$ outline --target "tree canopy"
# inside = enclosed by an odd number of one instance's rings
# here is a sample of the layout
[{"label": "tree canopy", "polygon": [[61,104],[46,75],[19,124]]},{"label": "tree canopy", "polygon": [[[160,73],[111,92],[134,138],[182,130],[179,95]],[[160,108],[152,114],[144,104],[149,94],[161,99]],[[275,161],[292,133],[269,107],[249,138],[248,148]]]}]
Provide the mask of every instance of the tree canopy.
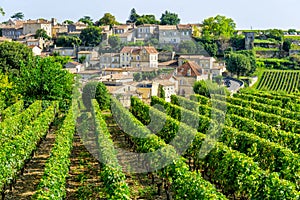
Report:
[{"label": "tree canopy", "polygon": [[114,49],[120,47],[121,43],[120,37],[116,35],[111,35],[113,36],[109,36],[108,42],[110,46]]},{"label": "tree canopy", "polygon": [[63,67],[61,63],[61,59],[58,57],[50,57],[42,58],[36,57],[35,60],[30,62],[26,65],[22,65],[20,69],[20,75],[17,81],[18,92],[23,95],[23,98],[28,101],[31,102],[37,99],[46,100],[60,100],[58,101],[69,103],[72,97],[74,79],[72,74],[70,74],[67,70],[63,70]]},{"label": "tree canopy", "polygon": [[59,36],[56,40],[56,45],[58,46],[65,47],[69,47],[78,46],[82,43],[81,39],[77,36]]},{"label": "tree canopy", "polygon": [[264,31],[264,35],[268,38],[271,38],[281,42],[282,41],[283,41],[284,36],[284,32],[282,30],[278,29],[269,29]]},{"label": "tree canopy", "polygon": [[4,43],[0,43],[0,72],[1,72],[5,73],[10,71],[13,69],[19,70],[23,62],[26,66],[33,58],[34,57],[31,49],[25,45],[18,42],[2,42]]},{"label": "tree canopy", "polygon": [[133,23],[135,23],[140,16],[138,15],[135,9],[136,8],[132,8],[130,12],[130,16],[129,17],[128,22]]},{"label": "tree canopy", "polygon": [[49,37],[47,33],[44,29],[38,29],[35,34],[35,38],[41,38],[39,37],[46,39],[50,39],[50,35]]},{"label": "tree canopy", "polygon": [[24,14],[22,12],[18,12],[11,16],[12,19],[20,20],[24,19]]},{"label": "tree canopy", "polygon": [[105,25],[109,25],[111,27],[114,25],[120,24],[116,21],[115,15],[114,17],[111,13],[105,13],[103,17],[99,20],[98,25],[102,25],[101,26]]},{"label": "tree canopy", "polygon": [[228,38],[233,36],[236,26],[235,21],[234,23],[233,19],[225,17],[226,16],[216,15],[218,16],[208,18],[203,21],[202,35],[203,37],[212,38],[218,38],[223,37]]},{"label": "tree canopy", "polygon": [[170,11],[165,11],[165,13],[163,13],[160,19],[160,24],[163,25],[176,25],[180,23],[180,18],[179,20],[178,14],[169,12]]},{"label": "tree canopy", "polygon": [[158,19],[157,21],[154,15],[141,15],[143,16],[139,16],[136,21],[136,25],[149,24],[159,24],[159,23]]},{"label": "tree canopy", "polygon": [[230,54],[226,56],[226,67],[228,71],[234,74],[237,74],[238,78],[241,74],[246,74],[250,72],[251,70],[251,65],[249,57],[246,56],[246,55],[239,53],[230,53]]},{"label": "tree canopy", "polygon": [[91,26],[82,30],[81,35],[80,33],[80,38],[85,46],[95,46],[99,45],[102,39],[102,31],[99,27]]},{"label": "tree canopy", "polygon": [[78,21],[83,23],[89,26],[93,26],[93,18],[92,20],[90,16],[85,16],[81,18],[78,20]]},{"label": "tree canopy", "polygon": [[75,23],[71,20],[66,20],[62,23],[67,24],[72,24]]},{"label": "tree canopy", "polygon": [[197,46],[195,42],[191,41],[182,41],[179,45],[179,47],[180,53],[184,53],[187,54],[187,53],[191,54],[196,53],[197,49]]}]

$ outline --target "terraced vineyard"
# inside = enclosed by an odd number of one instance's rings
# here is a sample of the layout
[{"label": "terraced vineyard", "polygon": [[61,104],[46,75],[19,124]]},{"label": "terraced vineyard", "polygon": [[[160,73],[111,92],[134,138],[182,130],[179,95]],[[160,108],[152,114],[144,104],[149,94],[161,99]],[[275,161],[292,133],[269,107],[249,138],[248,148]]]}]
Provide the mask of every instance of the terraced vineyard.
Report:
[{"label": "terraced vineyard", "polygon": [[284,92],[291,93],[299,92],[300,86],[300,71],[265,71],[263,74],[261,79],[257,87],[257,89],[261,90],[270,91],[280,91]]},{"label": "terraced vineyard", "polygon": [[[281,95],[274,93],[270,94],[262,91],[246,91],[230,97],[215,95],[210,98],[199,95],[193,95],[188,99],[173,95],[170,103],[158,97],[152,97],[150,106],[135,97],[131,97],[131,106],[129,110],[123,107],[117,99],[111,98],[111,110],[101,111],[97,100],[92,100],[91,111],[81,109],[82,113],[78,115],[78,106],[75,102],[73,108],[63,115],[59,114],[57,102],[48,102],[36,101],[27,108],[24,107],[24,102],[20,101],[2,111],[0,142],[2,146],[0,160],[0,187],[3,199],[150,199],[186,199],[190,200],[201,199],[300,199],[300,193],[300,95]],[[74,115],[78,116],[76,128]],[[49,133],[52,139],[45,139]],[[199,155],[204,149],[206,154]],[[88,138],[89,146],[84,146],[86,144]],[[87,148],[93,146],[92,150]]]}]

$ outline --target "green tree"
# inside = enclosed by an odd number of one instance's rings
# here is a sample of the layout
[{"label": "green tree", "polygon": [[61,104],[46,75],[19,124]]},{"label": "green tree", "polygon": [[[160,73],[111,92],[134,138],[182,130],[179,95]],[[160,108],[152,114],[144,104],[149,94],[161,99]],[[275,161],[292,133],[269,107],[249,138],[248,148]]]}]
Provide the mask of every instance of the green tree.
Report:
[{"label": "green tree", "polygon": [[20,69],[20,75],[16,82],[18,88],[18,92],[23,95],[23,98],[27,101],[32,102],[38,99],[43,100],[56,100],[60,101],[60,105],[65,107],[71,102],[73,89],[74,76],[66,70],[64,70],[62,65],[58,59],[54,57],[50,57],[42,58],[36,57],[35,60],[30,62],[26,65],[22,65]]},{"label": "green tree", "polygon": [[116,20],[115,16],[114,16],[110,13],[105,13],[103,17],[100,19],[98,24],[102,26],[105,25],[110,25],[108,26],[113,27],[113,25],[115,25],[119,24]]},{"label": "green tree", "polygon": [[233,19],[225,17],[226,16],[216,15],[218,16],[208,18],[203,20],[202,36],[208,38],[215,38],[219,39],[219,37],[228,38],[232,37],[234,34],[236,26],[235,21],[234,23]]},{"label": "green tree", "polygon": [[206,81],[202,80],[198,81],[197,81],[194,83],[193,90],[196,94],[202,95],[208,97],[210,97],[210,94]]},{"label": "green tree", "polygon": [[24,14],[22,12],[18,12],[11,16],[12,19],[20,20],[24,19]]},{"label": "green tree", "polygon": [[162,48],[163,51],[172,52],[174,51],[174,46],[170,45],[163,45]]},{"label": "green tree", "polygon": [[92,20],[90,16],[84,16],[84,17],[79,19],[78,21],[83,23],[89,26],[93,26],[93,18]]},{"label": "green tree", "polygon": [[238,78],[241,74],[246,74],[250,72],[251,70],[251,66],[250,59],[245,55],[238,53],[230,53],[230,54],[226,56],[226,67],[228,71],[234,74],[237,74]]},{"label": "green tree", "polygon": [[247,74],[251,74],[255,72],[256,70],[257,65],[256,60],[256,55],[255,51],[251,50],[240,50],[242,51],[238,51],[237,53],[242,54],[248,57],[249,61],[250,61],[250,65],[251,69],[250,70]]},{"label": "green tree", "polygon": [[234,35],[234,36],[230,38],[230,42],[232,47],[233,47],[234,50],[241,50],[245,49],[245,39],[243,35]]},{"label": "green tree", "polygon": [[276,40],[280,42],[282,42],[284,37],[284,34],[282,30],[278,29],[269,29],[264,31],[264,35],[268,38],[271,38]]},{"label": "green tree", "polygon": [[283,43],[282,49],[287,52],[289,52],[290,48],[291,50],[292,43],[291,39],[285,39]]},{"label": "green tree", "polygon": [[116,35],[111,35],[113,36],[109,36],[108,42],[111,47],[115,49],[116,48],[120,47],[121,43],[120,37]]},{"label": "green tree", "polygon": [[41,38],[39,37],[46,39],[50,39],[50,35],[49,37],[47,33],[44,29],[38,29],[35,34],[35,38]]},{"label": "green tree", "polygon": [[0,8],[0,13],[3,17],[5,14],[5,12],[1,6]]},{"label": "green tree", "polygon": [[297,32],[296,29],[288,29],[288,33],[291,34],[295,34]]},{"label": "green tree", "polygon": [[136,25],[149,24],[159,24],[159,23],[158,19],[157,21],[154,15],[143,15],[139,17],[138,17],[136,21]]},{"label": "green tree", "polygon": [[62,23],[66,24],[70,25],[68,24],[72,24],[75,23],[71,20],[66,20]]},{"label": "green tree", "polygon": [[56,45],[62,47],[69,47],[78,46],[82,43],[81,39],[77,36],[59,36],[56,40]]},{"label": "green tree", "polygon": [[132,8],[130,12],[130,14],[128,22],[133,23],[135,23],[139,17],[139,16],[136,12],[135,8]]},{"label": "green tree", "polygon": [[196,42],[190,41],[182,41],[179,45],[180,54],[181,53],[186,53],[193,54],[197,51],[197,47],[195,43]]},{"label": "green tree", "polygon": [[178,14],[169,12],[170,11],[165,11],[165,13],[163,13],[160,19],[160,24],[163,25],[176,25],[180,23],[180,18],[179,20]]},{"label": "green tree", "polygon": [[147,45],[148,44],[152,46],[155,46],[159,44],[159,40],[156,38],[151,38],[151,39],[147,41]]},{"label": "green tree", "polygon": [[82,41],[83,45],[88,46],[95,46],[99,45],[102,39],[102,30],[98,27],[91,26],[82,30],[81,35],[80,33],[80,38]]},{"label": "green tree", "polygon": [[63,66],[65,66],[67,63],[72,61],[71,57],[67,56],[54,55],[52,58],[53,58],[54,62],[56,62],[62,65]]},{"label": "green tree", "polygon": [[19,70],[22,64],[27,65],[33,58],[34,57],[31,49],[25,45],[18,42],[2,42],[4,43],[0,43],[0,72],[6,73],[14,69]]},{"label": "green tree", "polygon": [[218,46],[215,40],[206,39],[202,38],[199,43],[199,46],[203,47],[206,52],[206,53],[210,54],[207,56],[215,57],[216,57],[216,56],[218,52]]},{"label": "green tree", "polygon": [[110,108],[110,95],[105,85],[103,84],[105,83],[99,82],[96,89],[95,99],[96,99],[98,103],[101,110],[105,110]]}]

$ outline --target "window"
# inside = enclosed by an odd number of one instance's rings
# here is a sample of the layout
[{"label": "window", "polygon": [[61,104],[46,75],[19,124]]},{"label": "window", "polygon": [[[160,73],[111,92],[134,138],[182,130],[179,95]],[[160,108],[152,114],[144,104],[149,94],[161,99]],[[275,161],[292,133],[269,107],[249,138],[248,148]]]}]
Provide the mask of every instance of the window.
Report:
[{"label": "window", "polygon": [[138,54],[137,59],[138,60],[140,60],[140,56]]}]

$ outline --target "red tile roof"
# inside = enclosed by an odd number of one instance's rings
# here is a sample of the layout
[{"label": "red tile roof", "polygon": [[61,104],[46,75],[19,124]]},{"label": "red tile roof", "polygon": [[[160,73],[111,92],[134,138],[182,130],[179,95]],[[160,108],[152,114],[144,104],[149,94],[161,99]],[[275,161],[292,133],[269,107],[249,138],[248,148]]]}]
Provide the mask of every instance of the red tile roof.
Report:
[{"label": "red tile roof", "polygon": [[[187,76],[188,69],[191,69],[191,73],[192,72],[197,76],[201,76],[202,69],[199,65],[192,61],[187,61],[187,62],[182,65],[183,66],[178,67],[178,73],[177,73],[178,75]],[[181,73],[182,68],[183,70]]]}]

